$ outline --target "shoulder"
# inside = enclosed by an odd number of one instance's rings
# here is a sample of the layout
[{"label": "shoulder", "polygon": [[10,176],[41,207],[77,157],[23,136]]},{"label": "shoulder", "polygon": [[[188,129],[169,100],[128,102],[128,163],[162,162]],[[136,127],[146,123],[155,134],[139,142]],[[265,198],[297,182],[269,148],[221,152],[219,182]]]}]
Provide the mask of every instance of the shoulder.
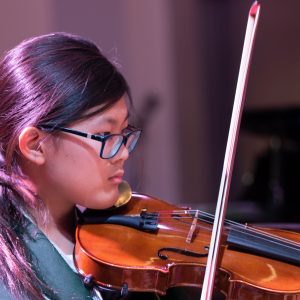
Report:
[{"label": "shoulder", "polygon": [[31,264],[37,276],[44,284],[47,288],[45,290],[42,286],[42,289],[51,298],[54,293],[56,299],[90,299],[90,291],[86,289],[79,275],[71,269],[49,240],[33,223],[28,223],[23,233],[22,238],[30,255]]}]

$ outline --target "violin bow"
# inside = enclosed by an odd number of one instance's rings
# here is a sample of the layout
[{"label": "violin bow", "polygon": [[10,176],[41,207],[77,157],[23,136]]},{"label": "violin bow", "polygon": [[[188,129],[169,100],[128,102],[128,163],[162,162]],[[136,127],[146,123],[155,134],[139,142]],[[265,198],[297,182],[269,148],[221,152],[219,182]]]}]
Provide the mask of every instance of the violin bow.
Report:
[{"label": "violin bow", "polygon": [[259,17],[260,5],[257,1],[252,4],[250,9],[248,19],[244,43],[236,90],[233,108],[230,125],[226,149],[221,180],[212,232],[208,256],[200,300],[208,300],[212,298],[216,270],[218,257],[218,254],[226,211],[232,173],[237,143],[237,138],[239,131],[246,90],[249,74],[249,70],[253,47],[256,34],[256,30]]}]

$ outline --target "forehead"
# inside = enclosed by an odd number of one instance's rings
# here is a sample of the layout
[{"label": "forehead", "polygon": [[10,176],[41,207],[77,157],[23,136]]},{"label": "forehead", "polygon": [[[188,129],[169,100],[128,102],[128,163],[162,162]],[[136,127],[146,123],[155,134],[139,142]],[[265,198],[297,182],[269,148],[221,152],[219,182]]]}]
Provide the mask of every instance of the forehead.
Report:
[{"label": "forehead", "polygon": [[108,109],[100,113],[98,116],[99,121],[102,121],[106,123],[110,123],[114,124],[119,122],[120,121],[124,121],[128,119],[129,115],[128,106],[124,98],[122,97],[121,99]]},{"label": "forehead", "polygon": [[[87,122],[94,125],[98,125],[107,124],[116,125],[124,123],[129,117],[128,105],[126,100],[125,97],[121,97],[117,102],[112,105],[112,106],[105,110],[95,114],[83,121],[83,122]],[[93,108],[87,111],[86,114],[92,113],[97,110],[101,109],[102,105]]]}]

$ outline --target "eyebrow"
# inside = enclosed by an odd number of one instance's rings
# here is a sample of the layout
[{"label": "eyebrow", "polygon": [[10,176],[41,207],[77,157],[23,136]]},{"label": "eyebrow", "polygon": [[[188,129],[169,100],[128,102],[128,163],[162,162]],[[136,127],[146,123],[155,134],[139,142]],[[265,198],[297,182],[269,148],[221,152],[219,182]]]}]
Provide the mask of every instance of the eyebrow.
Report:
[{"label": "eyebrow", "polygon": [[[106,122],[110,124],[115,125],[118,123],[117,119],[116,119],[112,117],[105,117],[101,120],[104,122]],[[123,123],[128,120],[130,116],[130,115],[128,111],[127,114],[123,121]]]}]

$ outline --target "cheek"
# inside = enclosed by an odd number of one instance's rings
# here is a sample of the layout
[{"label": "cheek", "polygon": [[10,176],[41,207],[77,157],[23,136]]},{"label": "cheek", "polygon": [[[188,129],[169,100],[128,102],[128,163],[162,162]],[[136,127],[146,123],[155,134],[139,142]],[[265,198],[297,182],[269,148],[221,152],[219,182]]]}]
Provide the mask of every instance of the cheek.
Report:
[{"label": "cheek", "polygon": [[94,151],[91,153],[79,147],[73,147],[67,151],[62,150],[57,154],[55,166],[60,170],[56,170],[56,172],[61,173],[60,176],[65,176],[67,180],[72,180],[84,187],[84,185],[97,179],[97,177],[101,174],[105,175],[105,171],[106,169],[101,162],[97,155]]},{"label": "cheek", "polygon": [[73,183],[76,187],[76,192],[74,196],[74,200],[76,197],[76,203],[83,206],[94,209],[105,209],[113,206],[117,199],[119,194],[118,187],[117,185],[111,183],[109,180],[111,166],[108,161],[97,158],[97,163],[87,160],[87,164],[81,165],[82,172],[76,176]]},{"label": "cheek", "polygon": [[[66,181],[63,188],[65,193],[72,203],[77,204],[94,209],[105,209],[113,206],[119,196],[118,187],[117,185],[111,183],[108,178],[112,175],[112,165],[108,160],[104,160],[99,157],[95,151],[91,153],[78,149],[79,153],[75,151],[64,156],[64,166],[61,168],[63,173],[62,176],[66,178]],[[70,187],[72,191],[69,191]],[[80,159],[76,158],[80,157]]]},{"label": "cheek", "polygon": [[63,200],[76,204],[95,209],[103,209],[111,207],[115,202],[118,196],[118,191],[117,186],[111,185],[108,179],[110,174],[111,165],[108,160],[104,160],[100,158],[95,148],[91,147],[82,147],[79,145],[71,145],[74,147],[68,147],[64,145],[56,152],[49,171],[51,177],[51,181],[54,182],[54,187],[64,199]]},{"label": "cheek", "polygon": [[105,184],[107,176],[107,171],[108,167],[96,156],[92,157],[87,155],[81,155],[79,159],[74,159],[74,157],[70,155],[65,158],[65,162],[62,170],[70,186],[81,196],[86,195],[86,198],[99,193],[103,189],[105,189]]}]

